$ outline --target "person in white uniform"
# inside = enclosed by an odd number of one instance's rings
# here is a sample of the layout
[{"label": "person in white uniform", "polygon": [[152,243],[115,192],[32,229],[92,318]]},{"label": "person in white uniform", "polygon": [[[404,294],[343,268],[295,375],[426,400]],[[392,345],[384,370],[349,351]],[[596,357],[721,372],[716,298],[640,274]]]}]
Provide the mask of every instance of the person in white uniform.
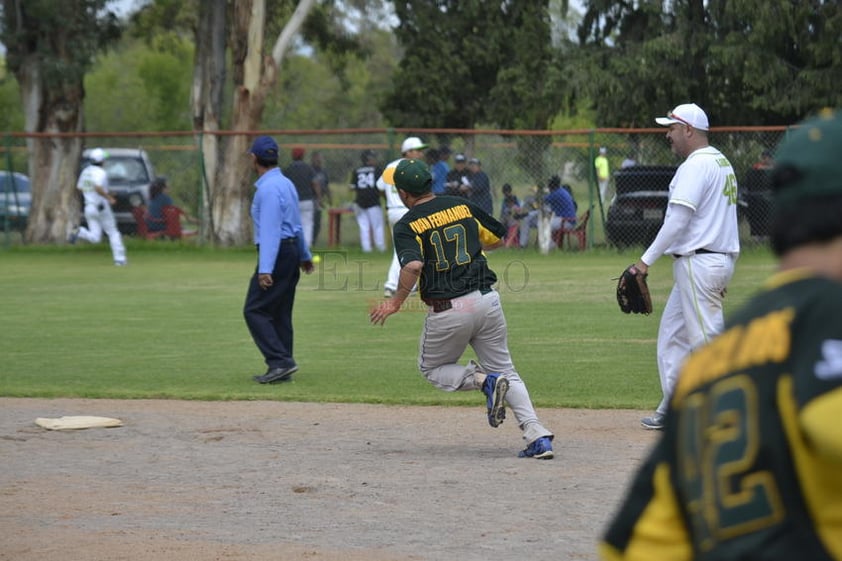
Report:
[{"label": "person in white uniform", "polygon": [[87,223],[87,227],[75,227],[68,238],[69,243],[73,244],[79,239],[92,243],[97,243],[101,241],[103,231],[108,236],[115,266],[123,266],[127,264],[126,251],[111,206],[116,203],[116,199],[108,192],[108,180],[106,172],[102,167],[107,155],[101,148],[94,148],[89,155],[90,164],[83,169],[77,181],[77,188],[82,192],[84,201],[84,213]]},{"label": "person in white uniform", "polygon": [[656,237],[636,265],[644,274],[662,254],[672,257],[674,285],[666,303],[660,323],[657,341],[657,361],[663,397],[653,416],[642,418],[641,423],[645,429],[658,430],[663,429],[663,419],[682,364],[691,351],[707,342],[722,331],[724,325],[723,302],[740,250],[737,211],[737,179],[732,165],[722,153],[708,143],[709,122],[706,113],[695,103],[679,105],[666,116],[655,119],[657,124],[668,127],[666,137],[674,154],[685,159],[676,172],[669,185],[669,199],[664,222]]},{"label": "person in white uniform", "polygon": [[[389,231],[393,231],[395,225],[408,210],[399,195],[394,183],[394,171],[400,161],[404,159],[424,159],[423,151],[429,146],[416,137],[408,137],[403,142],[401,148],[402,157],[393,161],[388,164],[376,182],[377,188],[385,194],[388,221],[390,226]],[[384,297],[391,298],[397,290],[401,266],[393,246],[393,257],[384,286]]]}]

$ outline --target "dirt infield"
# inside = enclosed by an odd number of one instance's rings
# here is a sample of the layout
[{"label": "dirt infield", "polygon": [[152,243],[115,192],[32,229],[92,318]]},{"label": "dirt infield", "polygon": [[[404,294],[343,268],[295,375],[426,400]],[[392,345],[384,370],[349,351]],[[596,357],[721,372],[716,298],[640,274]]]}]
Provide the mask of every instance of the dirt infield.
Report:
[{"label": "dirt infield", "polygon": [[[466,408],[412,407],[266,402],[220,402],[0,399],[0,559],[17,561],[214,560],[225,561],[426,560],[481,561],[549,557],[562,560],[593,560],[597,536],[623,493],[625,483],[656,436],[639,428],[640,411],[539,410],[543,423],[556,432],[554,461],[518,459],[515,453],[524,446],[512,418],[497,430],[487,427],[482,410]],[[126,423],[121,428],[50,432],[34,425],[35,418],[82,414],[118,417]]]}]

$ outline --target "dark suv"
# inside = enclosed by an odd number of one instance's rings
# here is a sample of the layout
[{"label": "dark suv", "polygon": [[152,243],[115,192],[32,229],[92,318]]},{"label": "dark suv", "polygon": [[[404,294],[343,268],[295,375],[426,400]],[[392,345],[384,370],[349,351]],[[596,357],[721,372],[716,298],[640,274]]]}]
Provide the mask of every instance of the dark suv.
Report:
[{"label": "dark suv", "polygon": [[668,202],[670,181],[677,171],[677,166],[633,166],[616,171],[614,175],[616,198],[608,210],[605,224],[608,243],[618,247],[637,245],[648,246],[655,238],[663,222]]},{"label": "dark suv", "polygon": [[[156,176],[151,162],[146,152],[139,148],[111,148],[103,147],[106,157],[103,166],[108,178],[108,189],[117,200],[116,204],[112,207],[119,230],[123,233],[130,234],[136,232],[136,225],[132,212],[133,207],[147,205],[149,201],[149,188]],[[90,149],[83,152],[80,170],[90,164],[89,156]]]}]

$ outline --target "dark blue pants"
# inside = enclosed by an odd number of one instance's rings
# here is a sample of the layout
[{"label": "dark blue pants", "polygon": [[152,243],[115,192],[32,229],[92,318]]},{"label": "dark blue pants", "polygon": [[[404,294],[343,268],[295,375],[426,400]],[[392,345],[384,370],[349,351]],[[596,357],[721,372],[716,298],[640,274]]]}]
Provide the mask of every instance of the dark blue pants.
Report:
[{"label": "dark blue pants", "polygon": [[296,365],[293,356],[293,333],[292,314],[296,288],[300,275],[300,255],[297,240],[284,240],[281,245],[273,273],[273,285],[264,291],[259,285],[257,269],[250,281],[244,307],[245,320],[254,341],[262,354],[269,368],[286,368]]}]

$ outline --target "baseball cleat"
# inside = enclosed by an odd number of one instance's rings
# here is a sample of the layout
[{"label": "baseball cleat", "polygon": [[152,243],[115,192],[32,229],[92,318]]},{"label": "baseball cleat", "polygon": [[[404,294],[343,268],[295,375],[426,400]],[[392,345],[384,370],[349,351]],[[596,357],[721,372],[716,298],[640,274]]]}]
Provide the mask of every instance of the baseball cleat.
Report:
[{"label": "baseball cleat", "polygon": [[545,436],[537,439],[531,443],[523,450],[519,452],[518,457],[523,458],[529,457],[529,458],[549,460],[553,458],[554,454],[551,443],[552,437]]},{"label": "baseball cleat", "polygon": [[664,415],[656,413],[652,416],[641,419],[641,424],[644,429],[651,430],[662,430],[664,427]]},{"label": "baseball cleat", "polygon": [[505,396],[508,390],[509,384],[508,380],[500,374],[487,374],[482,389],[487,398],[487,411],[488,421],[491,427],[498,427],[505,420]]},{"label": "baseball cleat", "polygon": [[72,245],[76,243],[78,239],[80,227],[79,229],[79,226],[75,226],[68,235],[67,239],[68,243]]}]

